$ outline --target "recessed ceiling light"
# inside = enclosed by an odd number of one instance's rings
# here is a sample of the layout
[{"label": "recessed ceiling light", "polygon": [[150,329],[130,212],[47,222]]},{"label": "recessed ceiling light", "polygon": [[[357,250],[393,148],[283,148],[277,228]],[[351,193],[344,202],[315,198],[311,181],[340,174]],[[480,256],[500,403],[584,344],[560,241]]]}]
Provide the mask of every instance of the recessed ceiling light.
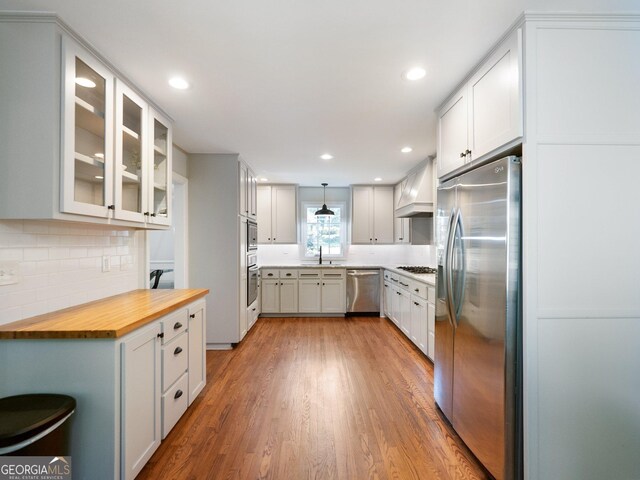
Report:
[{"label": "recessed ceiling light", "polygon": [[426,75],[426,70],[423,68],[419,67],[415,67],[408,70],[403,73],[403,77],[407,80],[414,81],[421,79]]},{"label": "recessed ceiling light", "polygon": [[321,159],[326,160],[330,160],[334,158],[333,155],[329,154],[330,153],[325,153],[320,156]]},{"label": "recessed ceiling light", "polygon": [[94,88],[96,87],[96,83],[89,79],[85,77],[76,77],[75,81],[78,85],[89,88]]},{"label": "recessed ceiling light", "polygon": [[404,147],[401,150],[402,153],[408,153],[412,152],[412,148],[408,146]]},{"label": "recessed ceiling light", "polygon": [[259,179],[261,180],[259,181],[263,182],[267,182],[268,180],[268,179],[263,177]]},{"label": "recessed ceiling light", "polygon": [[383,178],[378,177],[374,178],[375,183],[376,182],[379,182],[383,180],[381,179]]},{"label": "recessed ceiling light", "polygon": [[169,85],[176,89],[183,90],[187,89],[191,86],[190,85],[184,78],[180,77],[172,77],[169,81]]}]

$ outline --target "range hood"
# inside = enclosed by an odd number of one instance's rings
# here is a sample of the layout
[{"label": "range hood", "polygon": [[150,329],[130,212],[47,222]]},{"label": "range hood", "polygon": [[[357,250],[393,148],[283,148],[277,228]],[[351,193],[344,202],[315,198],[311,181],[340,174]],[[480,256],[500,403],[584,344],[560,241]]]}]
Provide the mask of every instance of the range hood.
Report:
[{"label": "range hood", "polygon": [[434,163],[432,158],[428,158],[411,172],[401,183],[402,192],[399,200],[395,208],[395,216],[400,218],[413,217],[432,217],[435,209],[435,194]]}]

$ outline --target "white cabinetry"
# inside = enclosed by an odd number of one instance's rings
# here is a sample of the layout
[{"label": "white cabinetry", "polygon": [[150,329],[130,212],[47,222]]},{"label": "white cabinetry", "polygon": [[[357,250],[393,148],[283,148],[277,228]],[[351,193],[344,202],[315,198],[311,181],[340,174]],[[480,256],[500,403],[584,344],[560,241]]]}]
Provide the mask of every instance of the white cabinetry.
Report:
[{"label": "white cabinetry", "polygon": [[346,271],[342,268],[308,268],[296,270],[292,269],[265,269],[261,273],[261,289],[262,307],[261,312],[267,314],[284,313],[288,314],[303,313],[314,313],[343,314],[346,310]]},{"label": "white cabinetry", "polygon": [[[113,68],[96,53],[73,38],[59,25],[55,16],[39,15],[32,22],[25,16],[18,23],[0,14],[0,63],[3,67],[3,88],[0,92],[0,102],[3,106],[0,116],[0,171],[0,190],[8,200],[0,203],[0,218],[34,219],[53,219],[149,228],[170,224],[169,206],[165,200],[161,208],[153,209],[152,195],[156,190],[156,204],[160,205],[170,190],[171,162],[170,123],[152,108],[152,103],[130,85],[115,76]],[[158,162],[154,164],[154,131],[149,129],[152,110],[163,121],[165,146]],[[163,218],[151,218],[152,212]],[[159,189],[154,190],[154,180]]]},{"label": "white cabinetry", "polygon": [[206,384],[206,353],[205,349],[206,337],[206,303],[203,301],[199,301],[189,306],[188,310],[189,314],[188,337],[188,370],[189,374],[188,381],[188,402],[190,406],[197,396],[203,389]]},{"label": "white cabinetry", "polygon": [[127,480],[135,478],[161,443],[161,348],[159,340],[161,333],[160,324],[157,322],[133,334],[121,343],[122,378],[121,383],[121,401],[122,405],[121,420],[121,461],[122,477]]},{"label": "white cabinetry", "polygon": [[241,215],[255,220],[257,216],[257,194],[256,190],[257,186],[257,180],[255,175],[249,166],[242,161],[239,161],[239,194],[240,198],[239,203],[239,211]]},{"label": "white cabinetry", "polygon": [[407,337],[426,355],[433,361],[435,332],[435,288],[422,282],[385,270],[384,275],[384,311],[386,316],[395,323]]},{"label": "white cabinetry", "polygon": [[400,205],[400,200],[403,192],[406,187],[409,178],[405,178],[402,182],[398,183],[394,188],[394,243],[401,244],[411,244],[411,219],[407,218],[397,217],[395,211]]},{"label": "white cabinetry", "polygon": [[352,186],[352,227],[351,244],[389,244],[394,242],[393,228],[394,224],[394,190],[392,186]]},{"label": "white cabinetry", "polygon": [[258,242],[263,244],[268,243],[293,244],[297,242],[296,195],[296,187],[293,185],[259,185],[257,188],[257,206],[256,206],[258,226]]},{"label": "white cabinetry", "polygon": [[486,60],[474,73],[461,89],[454,93],[446,103],[440,108],[438,118],[438,176],[442,177],[473,161],[481,160],[491,154],[499,152],[501,148],[522,137],[523,126],[522,113],[521,63],[522,37],[521,29],[518,29],[496,48]]}]

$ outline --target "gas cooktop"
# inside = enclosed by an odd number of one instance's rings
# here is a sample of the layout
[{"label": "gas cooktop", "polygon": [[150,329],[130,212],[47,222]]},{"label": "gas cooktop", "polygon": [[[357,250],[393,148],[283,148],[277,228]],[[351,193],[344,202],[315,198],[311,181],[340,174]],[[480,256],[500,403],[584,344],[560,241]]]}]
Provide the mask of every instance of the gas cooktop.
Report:
[{"label": "gas cooktop", "polygon": [[397,268],[414,274],[435,274],[437,273],[437,269],[431,267],[419,266],[400,266]]}]

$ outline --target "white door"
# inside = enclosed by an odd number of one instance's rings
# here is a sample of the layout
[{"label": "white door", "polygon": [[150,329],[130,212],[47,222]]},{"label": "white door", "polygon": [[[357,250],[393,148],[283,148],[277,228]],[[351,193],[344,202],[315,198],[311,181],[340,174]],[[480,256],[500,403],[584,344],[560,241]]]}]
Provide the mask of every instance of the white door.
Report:
[{"label": "white door", "polygon": [[269,280],[261,279],[261,309],[262,313],[280,313],[280,297],[279,280]]},{"label": "white door", "polygon": [[522,136],[522,123],[520,87],[519,62],[521,43],[521,30],[517,30],[498,49],[472,78],[469,83],[469,147],[473,158],[477,158],[517,138]]},{"label": "white door", "polygon": [[385,315],[390,319],[392,318],[392,294],[393,292],[389,283],[385,281],[383,289],[384,311]]},{"label": "white door", "polygon": [[396,326],[400,327],[401,312],[400,303],[400,293],[397,287],[391,284],[390,283],[391,295],[391,319],[396,325]]},{"label": "white door", "polygon": [[147,220],[150,214],[148,203],[148,194],[149,174],[151,170],[148,140],[148,107],[145,101],[131,89],[120,81],[116,79],[115,138],[115,161],[114,168],[115,194],[114,198],[115,208],[115,218],[143,223]]},{"label": "white door", "polygon": [[468,159],[466,153],[468,146],[468,112],[466,86],[463,86],[456,94],[443,108],[439,118],[438,127],[438,177],[441,177],[465,164]]},{"label": "white door", "polygon": [[346,300],[345,281],[344,279],[338,280],[334,280],[322,279],[322,292],[321,305],[323,313],[344,313],[346,310]]},{"label": "white door", "polygon": [[122,475],[126,480],[135,478],[159,446],[161,439],[161,404],[161,365],[160,356],[161,348],[159,336],[161,330],[159,322],[123,341],[121,345],[122,376],[121,381],[121,435]]},{"label": "white door", "polygon": [[247,185],[248,191],[247,195],[248,201],[249,213],[249,217],[256,221],[257,213],[257,200],[256,195],[257,179],[254,173],[251,169],[248,169],[248,181]]},{"label": "white door", "polygon": [[188,376],[189,388],[188,403],[191,404],[204,387],[206,383],[206,358],[205,353],[206,325],[205,302],[199,302],[189,307],[188,346]]},{"label": "white door", "polygon": [[280,313],[298,313],[298,282],[297,278],[292,280],[280,280]]},{"label": "white door", "polygon": [[317,279],[313,279],[299,280],[298,291],[298,296],[299,300],[298,305],[298,311],[302,313],[317,313],[321,311],[321,282],[319,278]]},{"label": "white door", "polygon": [[256,187],[257,206],[258,242],[261,244],[272,243],[272,186],[261,185]]},{"label": "white door", "polygon": [[352,227],[351,244],[368,244],[373,242],[372,222],[373,194],[373,188],[369,186],[354,186],[352,189],[352,210],[351,214],[352,220]]},{"label": "white door", "polygon": [[248,216],[249,212],[248,199],[248,171],[247,166],[243,163],[239,161],[239,208],[240,214],[244,216]]},{"label": "white door", "polygon": [[401,330],[405,333],[406,336],[410,338],[411,305],[410,297],[409,293],[402,289],[398,289],[399,296],[399,307],[400,317],[399,321]]},{"label": "white door", "polygon": [[383,187],[374,187],[373,192],[373,233],[374,243],[379,244],[392,244],[394,241],[393,233],[394,219],[394,194],[393,187],[389,186]]},{"label": "white door", "polygon": [[[113,142],[114,110],[113,106],[114,78],[111,72],[100,62],[74,42],[65,37],[63,43],[65,60],[64,69],[64,152],[62,173],[63,177],[61,211],[106,218],[113,207],[113,175],[114,155]],[[86,83],[75,79],[85,79]]]},{"label": "white door", "polygon": [[272,225],[273,243],[288,244],[293,244],[297,243],[296,192],[296,186],[274,186],[272,189],[272,215],[273,221]]}]

